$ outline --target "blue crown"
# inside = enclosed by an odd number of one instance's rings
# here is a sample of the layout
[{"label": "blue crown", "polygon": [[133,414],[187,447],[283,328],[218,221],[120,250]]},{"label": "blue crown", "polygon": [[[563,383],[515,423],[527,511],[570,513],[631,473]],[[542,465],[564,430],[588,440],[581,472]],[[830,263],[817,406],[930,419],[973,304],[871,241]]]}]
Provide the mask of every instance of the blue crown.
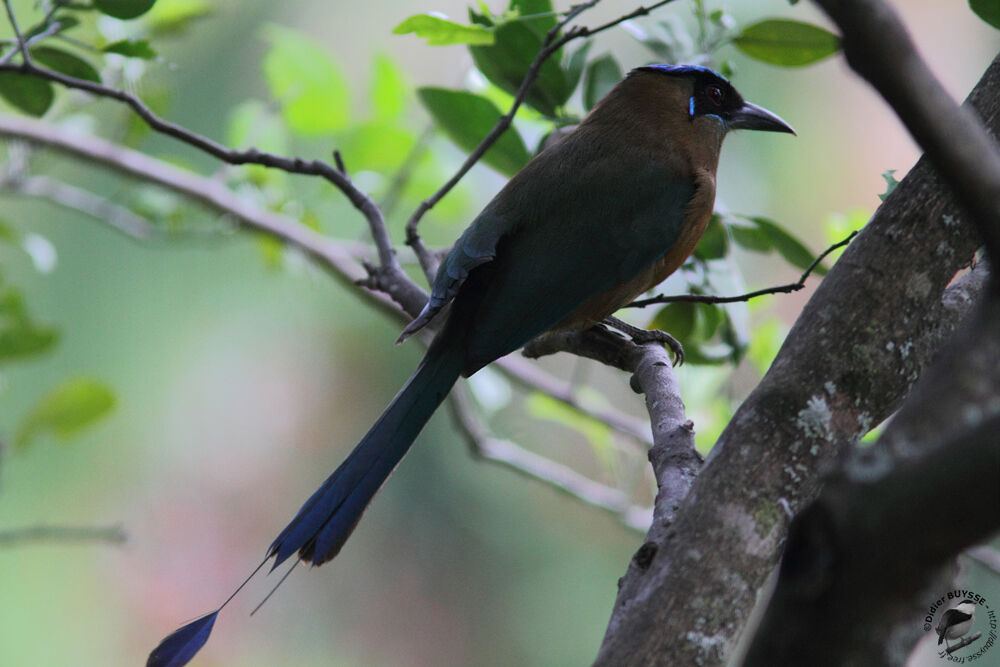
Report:
[{"label": "blue crown", "polygon": [[639,70],[655,71],[670,75],[680,75],[697,74],[710,75],[728,83],[728,79],[711,69],[707,67],[695,65],[664,65],[658,64],[636,68]]}]

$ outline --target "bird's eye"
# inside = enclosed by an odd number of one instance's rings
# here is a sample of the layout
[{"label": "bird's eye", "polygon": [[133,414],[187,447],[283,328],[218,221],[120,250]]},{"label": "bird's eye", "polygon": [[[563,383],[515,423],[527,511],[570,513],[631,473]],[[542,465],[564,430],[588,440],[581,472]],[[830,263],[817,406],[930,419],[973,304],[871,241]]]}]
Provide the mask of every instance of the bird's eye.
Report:
[{"label": "bird's eye", "polygon": [[711,103],[716,106],[721,106],[724,99],[724,94],[722,90],[719,86],[712,85],[706,88],[706,96]]}]

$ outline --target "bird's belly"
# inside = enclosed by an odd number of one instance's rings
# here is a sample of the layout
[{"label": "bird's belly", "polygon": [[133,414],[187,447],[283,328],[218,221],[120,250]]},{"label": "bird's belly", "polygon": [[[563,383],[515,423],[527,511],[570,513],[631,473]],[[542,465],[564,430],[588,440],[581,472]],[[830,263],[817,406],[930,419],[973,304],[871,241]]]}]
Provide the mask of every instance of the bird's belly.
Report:
[{"label": "bird's belly", "polygon": [[711,208],[708,211],[682,227],[682,232],[671,248],[651,265],[634,277],[592,297],[570,315],[553,328],[553,330],[584,329],[595,325],[638,297],[662,282],[679,268],[691,254],[703,234],[711,215]]},{"label": "bird's belly", "polygon": [[946,630],[945,635],[948,639],[956,639],[966,634],[971,628],[973,621],[970,619],[951,626]]}]

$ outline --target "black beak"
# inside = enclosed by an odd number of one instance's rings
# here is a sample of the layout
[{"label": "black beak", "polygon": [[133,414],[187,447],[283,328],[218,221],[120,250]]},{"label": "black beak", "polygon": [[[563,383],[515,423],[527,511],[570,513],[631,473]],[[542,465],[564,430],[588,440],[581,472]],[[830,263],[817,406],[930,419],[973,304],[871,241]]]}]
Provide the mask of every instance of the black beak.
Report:
[{"label": "black beak", "polygon": [[763,108],[748,102],[744,102],[743,106],[730,114],[728,124],[731,129],[742,129],[790,133],[795,134],[794,129],[778,116]]}]

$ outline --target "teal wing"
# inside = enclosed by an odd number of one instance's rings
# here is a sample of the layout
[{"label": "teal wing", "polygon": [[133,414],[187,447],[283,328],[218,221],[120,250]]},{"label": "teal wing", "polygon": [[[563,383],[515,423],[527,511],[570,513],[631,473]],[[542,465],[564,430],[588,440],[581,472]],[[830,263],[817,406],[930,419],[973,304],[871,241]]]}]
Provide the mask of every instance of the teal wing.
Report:
[{"label": "teal wing", "polygon": [[590,298],[636,277],[672,247],[679,236],[695,186],[688,183],[669,180],[664,170],[647,163],[640,168],[615,169],[614,174],[629,174],[628,178],[602,171],[600,178],[587,179],[587,171],[581,174],[569,197],[555,192],[543,205],[535,207],[527,221],[510,234],[499,239],[492,261],[471,271],[456,298],[453,317],[468,329],[465,373],[471,373],[483,365],[522,346],[527,341],[561,322]]},{"label": "teal wing", "polygon": [[422,313],[404,330],[403,339],[426,324],[442,308],[454,301],[448,327],[466,349],[466,374],[516,349],[535,336],[553,327],[593,296],[632,279],[672,247],[679,236],[695,185],[675,175],[646,150],[627,152],[602,150],[599,141],[574,141],[570,138],[541,154],[513,178],[462,234],[438,270],[429,302]]},{"label": "teal wing", "polygon": [[418,316],[408,324],[396,342],[401,342],[425,326],[446,306],[452,301],[472,270],[494,259],[499,240],[508,234],[514,226],[509,220],[498,216],[493,212],[491,203],[480,214],[459,238],[441,264],[436,275],[428,302]]},{"label": "teal wing", "polygon": [[647,151],[602,151],[595,141],[548,150],[519,173],[489,205],[458,242],[439,272],[434,291],[445,301],[454,299],[451,325],[465,329],[466,374],[510,352],[562,321],[590,298],[634,278],[673,246],[680,234],[695,187],[688,179],[680,178]]}]

